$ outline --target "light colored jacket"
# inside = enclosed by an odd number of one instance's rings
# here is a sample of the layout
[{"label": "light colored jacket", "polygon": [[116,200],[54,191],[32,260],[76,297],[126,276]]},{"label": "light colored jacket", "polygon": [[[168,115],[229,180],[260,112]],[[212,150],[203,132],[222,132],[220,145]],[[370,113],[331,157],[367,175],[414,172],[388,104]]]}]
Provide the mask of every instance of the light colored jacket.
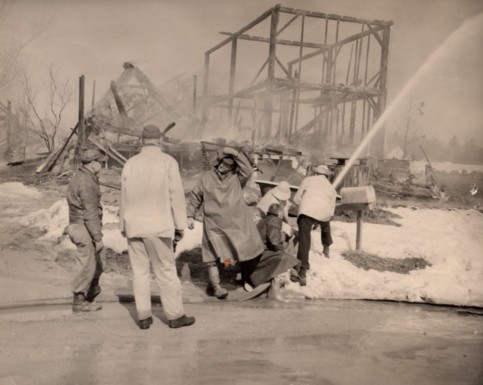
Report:
[{"label": "light colored jacket", "polygon": [[266,215],[269,208],[272,204],[279,203],[282,208],[282,212],[283,218],[288,223],[288,214],[289,210],[293,205],[287,200],[282,202],[273,195],[273,189],[271,189],[263,196],[257,204],[257,208],[259,208],[263,213],[263,215]]},{"label": "light colored jacket", "polygon": [[305,178],[302,182],[298,190],[293,199],[295,203],[299,204],[298,215],[303,214],[320,221],[329,221],[334,214],[337,192],[324,175],[316,175]]},{"label": "light colored jacket", "polygon": [[120,228],[128,238],[153,236],[173,238],[175,229],[184,229],[187,225],[186,202],[178,164],[174,158],[162,152],[158,146],[144,146],[139,154],[129,159],[122,170],[121,187]]}]

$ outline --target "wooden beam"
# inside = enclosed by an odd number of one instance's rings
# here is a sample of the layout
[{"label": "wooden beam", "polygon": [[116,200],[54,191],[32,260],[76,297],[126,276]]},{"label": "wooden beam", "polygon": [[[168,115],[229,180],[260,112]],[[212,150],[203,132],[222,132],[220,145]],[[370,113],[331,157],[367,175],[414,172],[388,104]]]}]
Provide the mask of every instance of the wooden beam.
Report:
[{"label": "wooden beam", "polygon": [[[232,42],[231,52],[230,67],[230,71],[229,88],[228,92],[230,96],[233,94],[235,85],[236,64],[237,50],[237,37],[233,37]],[[228,115],[231,122],[232,117],[233,103],[233,99],[231,96],[229,100],[229,104]]]},{"label": "wooden beam", "polygon": [[279,35],[290,25],[299,17],[299,15],[295,15],[281,28],[277,31],[277,36]]},{"label": "wooden beam", "polygon": [[356,34],[331,45],[319,49],[301,57],[288,62],[289,65],[292,65],[300,61],[303,61],[321,54],[322,53],[332,47],[339,47],[351,42],[355,41],[369,35],[373,35],[373,31],[377,32],[386,28],[382,26],[380,27],[376,27],[371,30],[366,30],[365,32]]},{"label": "wooden beam", "polygon": [[368,24],[384,26],[390,26],[394,23],[391,21],[374,20],[360,19],[353,17],[345,16],[341,16],[333,14],[329,14],[318,12],[312,11],[308,11],[286,7],[279,7],[280,12],[307,16],[310,17],[327,19],[332,20],[340,20],[345,22],[349,22],[361,24]]},{"label": "wooden beam", "polygon": [[[307,42],[302,42],[290,40],[280,39],[276,39],[276,44],[280,45],[293,46],[297,47],[301,45],[307,48],[323,48],[326,46],[323,44]],[[270,38],[264,37],[247,35],[245,34],[237,36],[235,33],[225,32],[220,32],[220,34],[227,35],[234,37],[238,36],[237,37],[242,40],[246,40],[259,42],[266,43],[270,43]]]},{"label": "wooden beam", "polygon": [[275,57],[276,62],[277,62],[280,67],[285,73],[288,76],[286,77],[291,77],[291,74],[289,72],[280,61],[278,58],[279,57]]},{"label": "wooden beam", "polygon": [[129,126],[129,120],[126,109],[117,89],[117,86],[115,81],[111,81],[110,88],[114,98],[118,111],[125,126]]},{"label": "wooden beam", "polygon": [[353,35],[334,44],[333,46],[341,46],[354,41],[361,39],[366,36],[374,34],[374,32],[377,32],[381,30],[384,30],[385,27],[376,27],[369,30],[367,30],[363,32]]},{"label": "wooden beam", "polygon": [[[242,34],[267,18],[272,15],[272,10],[276,8],[278,9],[279,5],[276,6],[272,8],[271,8],[262,14],[257,18],[235,33],[237,36]],[[217,50],[227,44],[231,42],[232,38],[230,37],[229,37],[213,47],[206,51],[205,54],[209,54]]]},{"label": "wooden beam", "polygon": [[369,29],[372,33],[381,46],[381,47],[383,46],[383,42],[381,38],[378,33],[378,31],[374,30],[374,29],[371,25],[367,25]]}]

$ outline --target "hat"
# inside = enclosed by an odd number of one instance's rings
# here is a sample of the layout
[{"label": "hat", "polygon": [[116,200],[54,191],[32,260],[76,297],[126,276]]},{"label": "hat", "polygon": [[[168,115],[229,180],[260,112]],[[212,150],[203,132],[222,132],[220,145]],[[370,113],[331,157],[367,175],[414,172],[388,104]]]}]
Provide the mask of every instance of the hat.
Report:
[{"label": "hat", "polygon": [[222,163],[222,162],[228,165],[234,165],[235,161],[232,156],[228,155],[227,155],[220,159],[220,163]]},{"label": "hat", "polygon": [[268,207],[267,214],[271,214],[277,216],[279,215],[282,208],[280,204],[278,203],[273,203]]},{"label": "hat", "polygon": [[319,165],[312,170],[317,174],[326,175],[328,176],[333,174],[333,172],[329,170],[327,166],[323,165]]},{"label": "hat", "polygon": [[227,160],[229,161],[225,163],[229,163],[234,164],[235,162],[233,155],[229,154],[225,154],[222,150],[218,150],[216,154],[216,158],[214,160],[215,166],[219,165],[223,160]]},{"label": "hat", "polygon": [[162,135],[160,130],[157,126],[153,125],[147,125],[143,128],[142,133],[142,138],[151,139],[160,139]]},{"label": "hat", "polygon": [[105,155],[100,151],[96,149],[86,149],[81,155],[80,159],[83,164],[89,163],[95,160],[102,161],[106,161],[107,159],[106,155]]},{"label": "hat", "polygon": [[290,198],[291,194],[290,186],[288,182],[286,181],[282,181],[274,188],[272,189],[272,193],[277,199],[282,200],[287,200]]}]

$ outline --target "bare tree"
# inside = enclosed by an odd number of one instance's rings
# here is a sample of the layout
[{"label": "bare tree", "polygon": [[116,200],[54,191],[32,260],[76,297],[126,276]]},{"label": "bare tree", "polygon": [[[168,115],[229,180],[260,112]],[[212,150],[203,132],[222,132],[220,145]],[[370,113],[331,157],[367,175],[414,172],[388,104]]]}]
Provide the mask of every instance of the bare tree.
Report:
[{"label": "bare tree", "polygon": [[[42,34],[49,27],[49,21],[45,20],[38,23],[30,24],[28,31],[21,31],[16,29],[12,29],[8,24],[9,16],[14,8],[15,4],[13,0],[0,0],[0,87],[1,95],[5,96],[12,85],[15,85],[18,80],[20,80],[22,72],[21,57],[22,53],[28,45]],[[0,101],[0,107],[5,107],[5,104]]]},{"label": "bare tree", "polygon": [[63,114],[65,109],[72,99],[73,92],[69,83],[69,79],[61,80],[56,72],[53,63],[48,68],[49,80],[46,89],[47,96],[45,99],[44,105],[38,101],[38,92],[33,89],[31,82],[28,76],[24,73],[23,84],[23,88],[25,100],[24,108],[22,110],[26,121],[32,130],[39,135],[48,151],[51,152],[55,149],[55,142],[57,133],[62,123]]},{"label": "bare tree", "polygon": [[420,116],[424,115],[424,100],[420,102],[417,106],[414,106],[413,100],[410,98],[407,108],[406,112],[401,120],[401,122],[397,122],[396,125],[398,131],[402,138],[403,142],[403,158],[406,159],[408,155],[408,152],[410,144],[425,137],[421,132],[421,128],[418,123]]}]

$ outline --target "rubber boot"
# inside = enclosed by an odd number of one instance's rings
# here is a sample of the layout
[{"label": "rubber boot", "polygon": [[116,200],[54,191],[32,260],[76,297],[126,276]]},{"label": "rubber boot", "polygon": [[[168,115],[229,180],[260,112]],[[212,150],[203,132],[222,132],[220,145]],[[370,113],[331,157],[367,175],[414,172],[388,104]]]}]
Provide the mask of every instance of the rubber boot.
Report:
[{"label": "rubber boot", "polygon": [[328,246],[324,245],[323,248],[323,254],[326,258],[330,258],[330,246]]},{"label": "rubber boot", "polygon": [[306,286],[307,282],[306,281],[306,269],[302,268],[300,268],[299,275],[299,282],[300,286]]},{"label": "rubber boot", "polygon": [[94,278],[88,291],[85,297],[88,302],[93,302],[97,296],[101,293],[101,288],[99,285],[99,278]]},{"label": "rubber boot", "polygon": [[228,291],[220,285],[220,279],[218,267],[215,265],[208,265],[208,271],[209,279],[210,281],[207,290],[208,295],[213,295],[219,299],[225,299],[228,295]]},{"label": "rubber boot", "polygon": [[291,281],[296,283],[299,282],[299,273],[296,268],[292,268],[290,271],[290,279]]},{"label": "rubber boot", "polygon": [[102,309],[102,305],[95,302],[90,302],[86,300],[86,298],[83,293],[74,293],[73,304],[72,309],[74,313],[80,312],[97,311],[101,309]]}]

